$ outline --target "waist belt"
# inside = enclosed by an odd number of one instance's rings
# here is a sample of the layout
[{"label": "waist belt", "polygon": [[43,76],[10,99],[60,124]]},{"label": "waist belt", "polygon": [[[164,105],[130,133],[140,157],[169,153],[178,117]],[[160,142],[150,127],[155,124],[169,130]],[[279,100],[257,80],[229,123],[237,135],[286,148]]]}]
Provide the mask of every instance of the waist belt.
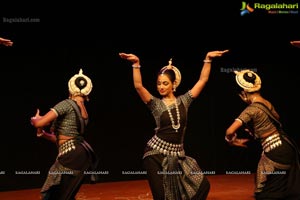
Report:
[{"label": "waist belt", "polygon": [[278,134],[273,134],[269,136],[265,139],[264,139],[262,143],[262,147],[265,152],[268,152],[282,145],[282,141],[280,137],[280,134],[276,133]]},{"label": "waist belt", "polygon": [[183,144],[178,144],[167,142],[161,139],[155,135],[148,141],[147,145],[153,149],[154,149],[165,155],[178,156],[184,156],[185,154],[183,147]]},{"label": "waist belt", "polygon": [[73,139],[71,139],[67,141],[60,145],[58,150],[59,154],[58,152],[58,157],[62,156],[63,155],[76,149],[75,144],[75,140]]}]

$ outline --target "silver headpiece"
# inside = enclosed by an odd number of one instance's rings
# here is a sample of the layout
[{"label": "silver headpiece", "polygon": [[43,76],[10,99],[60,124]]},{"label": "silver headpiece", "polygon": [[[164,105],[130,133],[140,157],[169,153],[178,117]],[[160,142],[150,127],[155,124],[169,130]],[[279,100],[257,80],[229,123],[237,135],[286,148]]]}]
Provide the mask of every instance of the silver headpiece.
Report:
[{"label": "silver headpiece", "polygon": [[73,95],[88,96],[92,90],[92,86],[93,87],[91,79],[85,75],[83,73],[82,69],[80,69],[78,74],[76,74],[72,77],[71,78],[68,83],[69,92]]},{"label": "silver headpiece", "polygon": [[[246,69],[247,70],[235,71],[234,71],[237,84],[247,92],[255,92],[260,90],[261,86],[261,80],[259,76],[254,72],[250,70]],[[248,81],[252,79],[254,80],[251,82]]]},{"label": "silver headpiece", "polygon": [[172,69],[174,71],[175,75],[175,79],[174,88],[175,86],[174,90],[175,89],[180,85],[181,81],[181,74],[178,68],[172,65],[172,57],[169,61],[169,65],[165,66],[162,68],[161,69],[162,74],[164,71],[168,69]]}]

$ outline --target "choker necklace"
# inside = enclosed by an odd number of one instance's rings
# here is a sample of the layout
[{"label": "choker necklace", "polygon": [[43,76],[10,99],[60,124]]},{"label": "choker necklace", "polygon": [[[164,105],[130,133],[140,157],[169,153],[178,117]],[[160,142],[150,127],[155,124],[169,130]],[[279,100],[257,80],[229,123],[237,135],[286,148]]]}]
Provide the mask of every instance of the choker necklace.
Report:
[{"label": "choker necklace", "polygon": [[178,130],[180,127],[180,115],[178,106],[177,101],[175,98],[175,106],[177,118],[177,124],[175,124],[174,119],[172,115],[171,111],[169,107],[163,99],[163,101],[167,109],[172,125],[172,128],[175,129],[176,132],[178,132]]}]

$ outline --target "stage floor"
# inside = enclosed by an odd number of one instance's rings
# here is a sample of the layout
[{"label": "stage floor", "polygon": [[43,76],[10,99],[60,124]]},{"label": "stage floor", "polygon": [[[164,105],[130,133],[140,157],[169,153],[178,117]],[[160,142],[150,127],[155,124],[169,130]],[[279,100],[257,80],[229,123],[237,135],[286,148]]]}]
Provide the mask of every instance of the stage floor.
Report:
[{"label": "stage floor", "polygon": [[[77,196],[77,200],[152,200],[151,193],[148,184],[146,180],[136,180],[132,181],[110,182],[103,183],[89,184],[84,184],[81,188]],[[211,189],[209,194],[207,200],[254,200],[253,194],[254,186],[254,174],[233,174],[228,175],[207,175],[211,185]],[[39,200],[39,188],[37,189],[31,189],[14,191],[10,191],[0,192],[0,200]]]}]

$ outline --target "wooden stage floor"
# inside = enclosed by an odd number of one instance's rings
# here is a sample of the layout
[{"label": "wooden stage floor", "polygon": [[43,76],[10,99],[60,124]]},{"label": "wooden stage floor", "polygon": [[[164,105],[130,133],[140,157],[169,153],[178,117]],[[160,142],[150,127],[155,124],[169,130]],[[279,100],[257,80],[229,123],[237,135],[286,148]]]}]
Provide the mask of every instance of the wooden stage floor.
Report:
[{"label": "wooden stage floor", "polygon": [[[91,184],[84,184],[80,190],[77,196],[77,200],[152,200],[151,193],[148,184],[146,180],[135,180],[133,181],[110,182]],[[207,175],[211,185],[211,189],[209,194],[207,200],[254,200],[253,196],[254,184],[254,174],[229,174],[225,175]],[[0,192],[0,200],[39,200],[39,188],[35,189],[31,189],[12,191],[8,191]]]}]

